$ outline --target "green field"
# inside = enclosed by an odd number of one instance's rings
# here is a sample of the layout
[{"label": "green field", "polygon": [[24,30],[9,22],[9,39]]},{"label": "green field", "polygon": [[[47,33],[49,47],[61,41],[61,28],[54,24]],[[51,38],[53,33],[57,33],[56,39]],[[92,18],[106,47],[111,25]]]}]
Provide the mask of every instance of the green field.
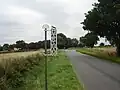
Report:
[{"label": "green field", "polygon": [[76,50],[81,53],[86,54],[99,58],[110,61],[117,63],[119,63],[120,65],[120,58],[116,56],[116,53],[115,48],[81,48]]}]

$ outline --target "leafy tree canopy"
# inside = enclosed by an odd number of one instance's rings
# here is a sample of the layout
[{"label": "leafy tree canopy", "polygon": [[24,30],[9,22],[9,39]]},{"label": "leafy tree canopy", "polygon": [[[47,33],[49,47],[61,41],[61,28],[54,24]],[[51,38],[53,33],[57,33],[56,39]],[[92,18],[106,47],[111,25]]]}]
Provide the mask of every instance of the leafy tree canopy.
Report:
[{"label": "leafy tree canopy", "polygon": [[80,43],[84,46],[91,47],[91,48],[96,44],[97,44],[98,39],[99,40],[98,36],[91,32],[92,33],[87,33],[84,37],[80,37]]},{"label": "leafy tree canopy", "polygon": [[8,50],[9,46],[9,44],[4,44],[3,46],[3,50]]},{"label": "leafy tree canopy", "polygon": [[83,29],[86,30],[93,32],[97,35],[102,36],[100,37],[105,37],[110,41],[114,42],[115,43],[117,47],[118,54],[120,57],[120,29],[119,31],[120,27],[120,7],[119,3],[120,5],[120,0],[97,0],[100,2],[95,4],[94,3],[94,7],[91,11],[87,11],[89,12],[85,14],[85,18],[86,17],[84,21],[82,22],[83,26]]}]

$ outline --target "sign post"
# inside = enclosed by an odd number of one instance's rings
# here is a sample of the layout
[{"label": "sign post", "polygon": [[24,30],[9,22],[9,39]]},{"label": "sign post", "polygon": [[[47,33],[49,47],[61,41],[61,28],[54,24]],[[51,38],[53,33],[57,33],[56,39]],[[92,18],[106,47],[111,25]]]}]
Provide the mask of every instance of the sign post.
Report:
[{"label": "sign post", "polygon": [[45,90],[48,90],[48,86],[47,83],[48,85],[47,76],[47,53],[48,55],[47,50],[47,31],[51,31],[51,42],[50,40],[51,44],[51,51],[50,51],[52,55],[57,54],[57,32],[56,27],[52,26],[51,29],[52,30],[47,30],[49,29],[49,25],[45,24],[44,24],[42,28],[44,29],[45,33]]},{"label": "sign post", "polygon": [[45,90],[48,90],[47,82],[48,84],[47,77],[47,31],[49,28],[50,27],[46,24],[44,24],[42,28],[44,29],[45,33]]}]

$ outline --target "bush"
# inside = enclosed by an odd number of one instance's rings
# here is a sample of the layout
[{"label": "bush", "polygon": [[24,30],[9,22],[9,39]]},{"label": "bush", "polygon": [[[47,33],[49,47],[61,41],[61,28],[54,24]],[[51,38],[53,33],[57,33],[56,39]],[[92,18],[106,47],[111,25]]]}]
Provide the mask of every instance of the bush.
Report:
[{"label": "bush", "polygon": [[19,87],[24,84],[24,81],[22,77],[26,71],[28,71],[34,67],[35,65],[39,65],[41,60],[43,60],[43,56],[39,55],[41,54],[36,54],[34,55],[33,55],[25,57],[15,58],[11,58],[3,60],[3,62],[0,66],[1,66],[0,69],[1,72],[3,72],[5,73],[1,75],[0,80],[0,90],[7,90],[9,88],[15,88]]}]

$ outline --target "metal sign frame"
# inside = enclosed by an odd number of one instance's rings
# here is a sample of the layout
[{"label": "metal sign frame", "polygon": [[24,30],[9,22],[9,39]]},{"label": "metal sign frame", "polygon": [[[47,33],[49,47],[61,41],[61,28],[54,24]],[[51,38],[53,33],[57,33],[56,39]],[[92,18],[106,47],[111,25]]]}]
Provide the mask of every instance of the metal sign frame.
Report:
[{"label": "metal sign frame", "polygon": [[51,44],[51,49],[50,50],[52,55],[56,55],[57,53],[57,31],[56,27],[52,26],[51,29],[51,40],[50,44],[51,42],[50,46]]},{"label": "metal sign frame", "polygon": [[57,31],[56,27],[52,26],[51,25],[51,30],[47,30],[49,29],[49,25],[45,24],[41,27],[44,29],[45,33],[45,90],[48,90],[48,86],[47,83],[48,85],[47,76],[47,53],[48,55],[47,50],[47,31],[51,31],[51,38],[50,43],[51,47],[50,45],[51,48],[50,51],[52,55],[56,55],[57,53]]}]

